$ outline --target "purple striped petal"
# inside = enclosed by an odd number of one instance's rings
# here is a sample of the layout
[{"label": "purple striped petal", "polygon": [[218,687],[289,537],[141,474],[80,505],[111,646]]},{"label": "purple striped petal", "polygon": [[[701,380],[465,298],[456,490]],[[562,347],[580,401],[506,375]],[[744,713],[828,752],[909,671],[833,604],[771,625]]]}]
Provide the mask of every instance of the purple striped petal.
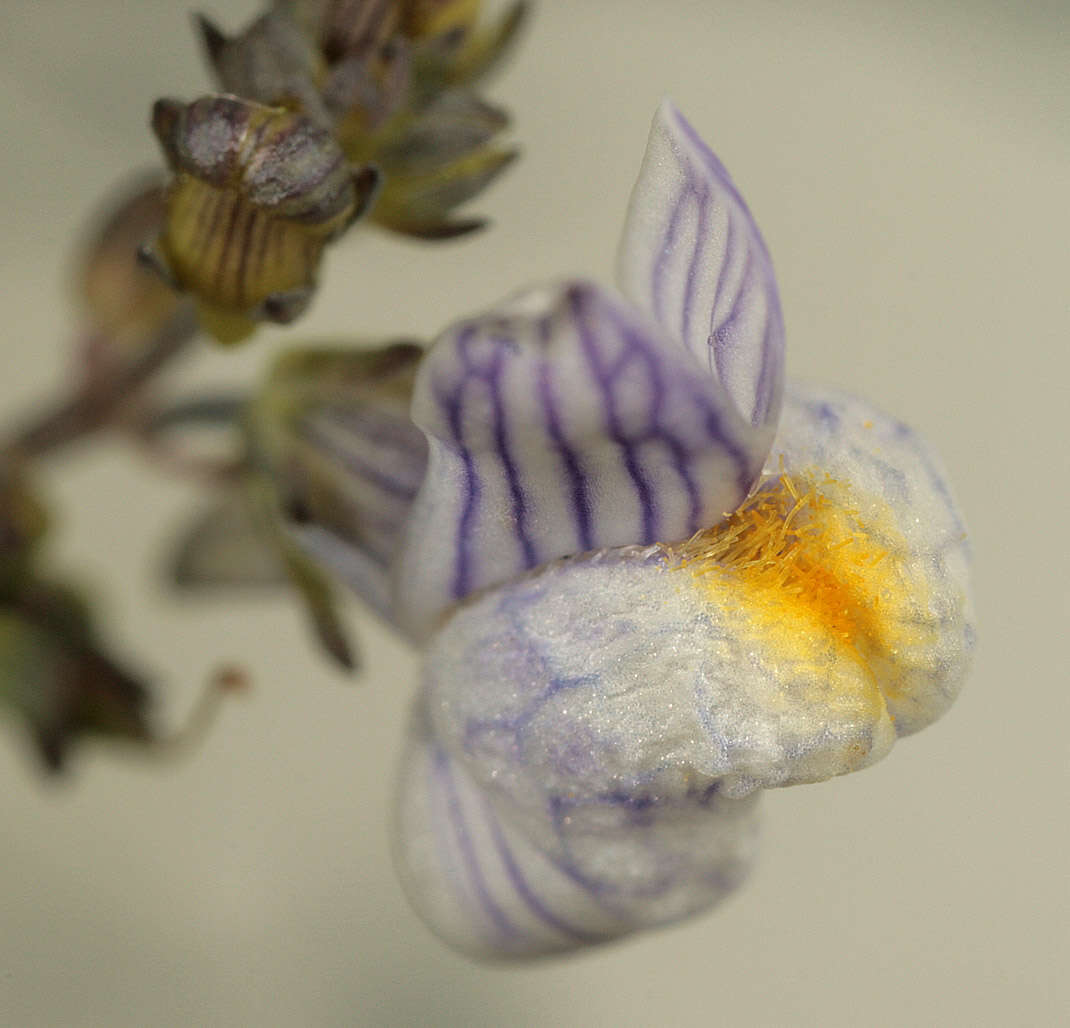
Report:
[{"label": "purple striped petal", "polygon": [[329,404],[309,413],[294,426],[296,451],[309,469],[315,469],[333,486],[333,508],[328,506],[323,518],[339,534],[355,544],[381,565],[386,566],[395,552],[401,527],[419,488],[425,471],[426,445],[409,420],[402,401],[392,410],[384,399],[371,397],[363,403]]},{"label": "purple striped petal", "polygon": [[385,615],[390,607],[390,567],[399,546],[402,529],[425,472],[427,447],[424,437],[408,417],[414,377],[423,349],[401,342],[377,350],[309,349],[288,352],[278,361],[251,406],[246,424],[252,461],[269,479],[284,511],[292,520],[291,535],[306,551]]},{"label": "purple striped petal", "polygon": [[745,497],[764,461],[773,432],[747,423],[703,365],[644,318],[595,285],[579,282],[522,294],[500,309],[450,328],[433,346],[420,368],[413,398],[413,418],[430,440],[428,471],[411,516],[397,574],[397,619],[419,638],[446,608],[476,589],[493,585],[561,556],[608,546],[682,539],[717,521]]},{"label": "purple striped petal", "polygon": [[625,294],[658,322],[672,338],[679,339],[724,387],[745,419],[755,425],[775,425],[779,409],[784,367],[784,331],[777,289],[770,257],[754,220],[723,165],[671,103],[665,101],[655,116],[642,169],[633,192],[618,259],[618,281]]},{"label": "purple striped petal", "polygon": [[533,824],[519,825],[474,779],[462,760],[451,754],[433,737],[424,701],[417,704],[402,765],[397,800],[395,858],[403,885],[414,908],[445,942],[480,958],[524,958],[593,945],[709,908],[739,885],[748,870],[756,845],[756,797],[731,801],[713,791],[694,795],[689,802],[648,809],[618,792],[586,806],[547,805]]}]

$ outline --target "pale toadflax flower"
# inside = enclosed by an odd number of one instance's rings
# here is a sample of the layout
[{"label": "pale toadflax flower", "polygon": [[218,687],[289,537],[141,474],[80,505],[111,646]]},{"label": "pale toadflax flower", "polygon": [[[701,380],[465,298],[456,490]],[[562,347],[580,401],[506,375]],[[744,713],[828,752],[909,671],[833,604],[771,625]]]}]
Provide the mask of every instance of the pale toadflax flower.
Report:
[{"label": "pale toadflax flower", "polygon": [[447,329],[419,362],[411,348],[394,351],[383,399],[335,374],[316,388],[296,387],[284,431],[263,434],[262,458],[295,494],[302,542],[424,649],[424,670],[397,792],[396,862],[412,904],[444,941],[476,956],[526,957],[600,942],[706,910],[740,883],[755,853],[755,807],[761,789],[822,780],[869,765],[947,710],[961,685],[973,640],[966,536],[936,458],[910,429],[859,399],[827,389],[783,383],[783,326],[771,262],[752,217],[723,166],[668,102],[658,111],[625,226],[617,271],[623,297],[590,282],[574,281],[522,293],[495,310]]}]

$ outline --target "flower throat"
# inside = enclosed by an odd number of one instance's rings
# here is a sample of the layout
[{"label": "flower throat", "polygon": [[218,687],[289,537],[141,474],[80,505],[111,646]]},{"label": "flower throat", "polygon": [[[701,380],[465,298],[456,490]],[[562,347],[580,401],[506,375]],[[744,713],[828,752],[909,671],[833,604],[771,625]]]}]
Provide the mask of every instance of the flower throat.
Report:
[{"label": "flower throat", "polygon": [[747,591],[750,616],[759,616],[768,632],[802,614],[813,620],[867,665],[903,641],[891,639],[907,598],[905,572],[889,543],[890,519],[878,518],[889,526],[876,533],[848,503],[846,486],[831,477],[808,473],[792,475],[783,472],[765,481],[738,509],[713,528],[701,531],[676,550],[679,563],[714,588],[727,575]]}]

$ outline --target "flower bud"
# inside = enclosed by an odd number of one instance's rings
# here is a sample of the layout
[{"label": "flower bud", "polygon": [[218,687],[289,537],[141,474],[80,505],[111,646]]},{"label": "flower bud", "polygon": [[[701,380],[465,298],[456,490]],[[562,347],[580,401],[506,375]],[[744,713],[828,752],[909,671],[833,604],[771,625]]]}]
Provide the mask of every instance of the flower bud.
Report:
[{"label": "flower bud", "polygon": [[312,41],[292,18],[279,11],[271,11],[257,19],[237,36],[229,37],[204,15],[198,15],[196,21],[209,62],[222,91],[265,104],[301,111],[322,127],[329,128],[329,117],[317,87],[326,70],[324,59]]},{"label": "flower bud", "polygon": [[332,64],[352,55],[364,55],[376,50],[387,42],[398,30],[401,19],[403,4],[397,0],[370,2],[366,0],[276,0],[275,11],[289,15],[319,47],[326,59]]},{"label": "flower bud", "polygon": [[454,210],[484,190],[517,157],[517,150],[495,144],[495,137],[509,124],[506,114],[462,89],[446,90],[417,114],[404,119],[393,133],[381,133],[373,158],[383,172],[384,185],[369,218],[394,231],[422,238],[449,238],[480,228],[486,223],[482,218],[456,217]]},{"label": "flower bud", "polygon": [[315,289],[315,277],[324,246],[344,232],[367,208],[378,182],[378,172],[370,166],[352,170],[334,138],[304,115],[224,95],[203,97],[189,105],[166,98],[155,103],[152,124],[174,176],[166,195],[166,221],[154,246],[142,249],[142,256],[176,288],[196,296],[203,325],[222,342],[235,342],[248,336],[259,319],[288,324],[305,310]]},{"label": "flower bud", "polygon": [[252,464],[274,493],[280,514],[287,520],[289,533],[322,568],[353,585],[355,566],[361,567],[359,593],[385,614],[390,566],[399,546],[408,511],[426,471],[428,444],[409,416],[413,383],[422,348],[409,342],[396,342],[377,350],[317,349],[290,351],[279,358],[251,405],[246,423],[248,447]]}]

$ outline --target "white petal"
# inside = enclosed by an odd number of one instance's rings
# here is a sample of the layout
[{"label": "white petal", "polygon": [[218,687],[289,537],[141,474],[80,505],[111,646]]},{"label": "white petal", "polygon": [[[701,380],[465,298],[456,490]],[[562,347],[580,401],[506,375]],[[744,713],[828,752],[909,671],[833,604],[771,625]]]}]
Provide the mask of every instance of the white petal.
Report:
[{"label": "white petal", "polygon": [[688,348],[722,385],[745,419],[754,424],[775,425],[779,408],[784,368],[784,330],[773,266],[755,221],[723,165],[671,103],[664,101],[654,119],[644,160],[632,197],[618,257],[618,280],[624,293]]},{"label": "white petal", "polygon": [[[725,794],[742,795],[756,788],[818,781],[865,766],[887,753],[896,735],[871,671],[815,619],[784,629],[749,614],[750,592],[728,575],[711,582],[678,565],[673,555],[657,547],[620,549],[560,563],[479,597],[461,607],[432,639],[426,655],[425,684],[436,739],[464,761],[477,780],[508,804],[516,817],[531,817],[530,831],[539,832],[547,810],[564,801],[574,805],[599,804],[619,794],[676,804],[716,783]],[[553,840],[540,834],[538,844],[549,847]]]},{"label": "white petal", "polygon": [[589,946],[705,910],[735,888],[750,866],[756,842],[756,798],[728,800],[714,790],[685,803],[647,806],[618,797],[598,804],[548,807],[534,832],[519,829],[498,800],[475,782],[466,767],[433,739],[423,703],[416,705],[398,790],[395,857],[401,879],[414,908],[445,942],[474,956],[521,958]]}]

